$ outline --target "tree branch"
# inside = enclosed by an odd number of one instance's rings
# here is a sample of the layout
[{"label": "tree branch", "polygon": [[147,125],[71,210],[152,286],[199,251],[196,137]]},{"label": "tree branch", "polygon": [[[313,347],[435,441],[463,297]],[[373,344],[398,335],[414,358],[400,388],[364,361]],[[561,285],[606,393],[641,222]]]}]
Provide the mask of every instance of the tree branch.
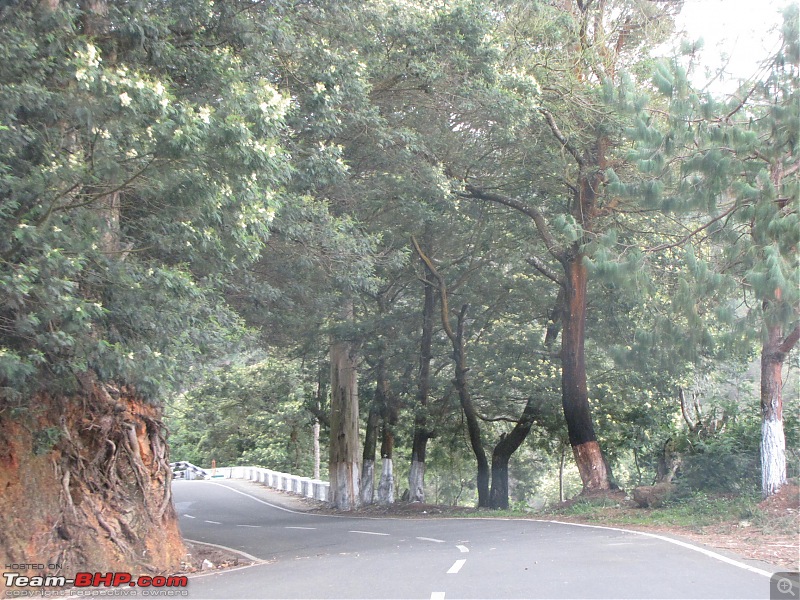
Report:
[{"label": "tree branch", "polygon": [[518,419],[506,417],[498,417],[492,418],[481,415],[476,413],[476,416],[482,421],[490,423],[498,422],[502,422],[518,424],[520,420]]},{"label": "tree branch", "polygon": [[690,233],[678,241],[670,244],[662,244],[658,246],[646,249],[645,252],[654,252],[672,248],[683,245],[686,242],[702,231],[706,229],[718,221],[726,217],[739,208],[738,206],[734,204],[727,210],[713,219]]},{"label": "tree branch", "polygon": [[441,318],[444,330],[450,340],[455,342],[457,338],[450,323],[448,299],[445,281],[433,264],[430,258],[423,252],[413,234],[411,240],[416,252],[425,265],[428,270],[438,282],[441,301]]},{"label": "tree branch", "polygon": [[533,220],[537,230],[545,243],[548,252],[561,262],[563,251],[558,245],[548,227],[545,219],[543,215],[537,208],[524,203],[514,198],[494,192],[487,191],[470,184],[465,184],[465,190],[469,197],[488,201],[506,206],[524,214]]},{"label": "tree branch", "polygon": [[564,278],[557,272],[551,268],[539,258],[534,255],[524,260],[543,275],[562,287],[564,286]]},{"label": "tree branch", "polygon": [[695,432],[699,423],[699,421],[697,424],[693,423],[688,413],[686,406],[686,400],[684,390],[681,386],[678,388],[680,404],[682,416],[688,427],[691,432]]},{"label": "tree branch", "polygon": [[800,323],[794,327],[794,328],[777,348],[778,352],[785,354],[791,351],[794,347],[800,340]]},{"label": "tree branch", "polygon": [[575,147],[563,134],[560,130],[552,114],[547,110],[541,107],[539,111],[545,118],[552,132],[556,138],[573,157],[580,168],[584,168],[585,162],[583,158]]}]

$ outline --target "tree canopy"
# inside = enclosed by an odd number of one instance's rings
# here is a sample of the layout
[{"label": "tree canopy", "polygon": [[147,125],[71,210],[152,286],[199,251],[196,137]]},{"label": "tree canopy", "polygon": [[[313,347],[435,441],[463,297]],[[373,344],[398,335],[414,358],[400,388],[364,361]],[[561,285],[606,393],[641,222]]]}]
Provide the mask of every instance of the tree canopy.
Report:
[{"label": "tree canopy", "polygon": [[[199,2],[87,0],[71,3],[27,1],[0,7],[0,412],[33,418],[43,398],[65,413],[92,381],[109,390],[124,390],[169,413],[174,457],[219,465],[243,462],[319,475],[319,439],[330,444],[329,473],[342,508],[370,500],[380,447],[379,501],[391,501],[407,487],[410,498],[496,506],[525,505],[673,479],[691,488],[755,489],[774,494],[797,469],[796,376],[798,325],[798,10],[791,6],[784,14],[783,45],[733,96],[718,96],[691,83],[692,44],[674,58],[660,56],[682,2],[643,0],[543,0]],[[707,477],[717,456],[729,457],[730,477]]]}]

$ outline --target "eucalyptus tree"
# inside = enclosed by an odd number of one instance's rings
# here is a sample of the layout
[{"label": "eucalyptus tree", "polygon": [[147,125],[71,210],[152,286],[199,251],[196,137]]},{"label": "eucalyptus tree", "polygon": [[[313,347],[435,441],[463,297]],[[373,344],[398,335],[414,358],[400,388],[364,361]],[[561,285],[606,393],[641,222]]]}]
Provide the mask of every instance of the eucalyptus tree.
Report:
[{"label": "eucalyptus tree", "polygon": [[[409,238],[440,218],[443,209],[451,200],[448,182],[441,166],[432,161],[426,147],[432,114],[441,121],[448,118],[441,99],[454,96],[473,64],[470,54],[481,48],[480,28],[476,27],[466,4],[432,7],[427,3],[372,2],[349,5],[298,7],[317,16],[311,20],[320,30],[310,40],[287,44],[287,82],[292,88],[300,106],[297,141],[298,152],[316,153],[318,145],[335,150],[337,175],[326,179],[312,163],[297,165],[306,175],[298,175],[298,183],[307,185],[308,193],[326,201],[337,216],[348,219],[376,243],[371,248],[377,279],[339,287],[342,302],[352,303],[354,331],[359,331],[359,352],[385,352],[376,345],[368,346],[370,336],[379,339],[382,333],[365,331],[383,319],[372,320],[371,308],[365,314],[363,306],[399,281],[401,297],[407,291]],[[392,415],[386,414],[384,442],[388,453]],[[380,372],[381,356],[361,356]],[[329,110],[331,117],[316,129],[314,123]],[[299,58],[303,44],[309,45],[307,61]],[[345,83],[344,78],[355,78],[361,87]],[[306,121],[311,113],[316,119]]]}]

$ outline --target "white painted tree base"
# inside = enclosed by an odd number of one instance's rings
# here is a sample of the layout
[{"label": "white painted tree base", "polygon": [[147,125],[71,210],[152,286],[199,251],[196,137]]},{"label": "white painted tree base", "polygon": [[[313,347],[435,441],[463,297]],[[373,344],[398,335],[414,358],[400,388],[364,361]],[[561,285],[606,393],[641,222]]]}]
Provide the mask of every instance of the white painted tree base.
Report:
[{"label": "white painted tree base", "polygon": [[424,483],[425,463],[417,461],[413,461],[411,467],[409,475],[409,501],[416,502],[424,502]]},{"label": "white painted tree base", "polygon": [[361,501],[362,505],[371,505],[374,501],[374,474],[375,468],[373,460],[364,460],[363,465],[361,483]]},{"label": "white painted tree base", "polygon": [[786,470],[785,437],[782,419],[763,419],[762,424],[762,431],[760,448],[761,452],[762,480],[762,493],[764,497],[773,496],[786,482]]},{"label": "white painted tree base", "polygon": [[360,481],[359,466],[358,462],[349,463],[342,462],[330,466],[330,492],[332,504],[339,510],[351,510],[360,507]]},{"label": "white painted tree base", "polygon": [[382,469],[381,476],[378,488],[378,502],[381,504],[391,504],[395,502],[394,490],[393,462],[391,458],[382,458]]}]

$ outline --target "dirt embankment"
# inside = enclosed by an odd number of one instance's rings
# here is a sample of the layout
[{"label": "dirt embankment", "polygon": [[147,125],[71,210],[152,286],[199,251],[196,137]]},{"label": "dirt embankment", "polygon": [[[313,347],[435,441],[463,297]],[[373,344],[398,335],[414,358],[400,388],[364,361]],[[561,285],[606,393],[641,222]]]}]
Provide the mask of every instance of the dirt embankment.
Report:
[{"label": "dirt embankment", "polygon": [[0,559],[3,565],[19,565],[14,571],[28,575],[72,575],[79,571],[130,571],[135,574],[176,572],[185,553],[171,499],[169,466],[160,411],[126,390],[105,386],[88,377],[82,380],[83,393],[70,397],[37,396],[21,407],[0,402]]}]

